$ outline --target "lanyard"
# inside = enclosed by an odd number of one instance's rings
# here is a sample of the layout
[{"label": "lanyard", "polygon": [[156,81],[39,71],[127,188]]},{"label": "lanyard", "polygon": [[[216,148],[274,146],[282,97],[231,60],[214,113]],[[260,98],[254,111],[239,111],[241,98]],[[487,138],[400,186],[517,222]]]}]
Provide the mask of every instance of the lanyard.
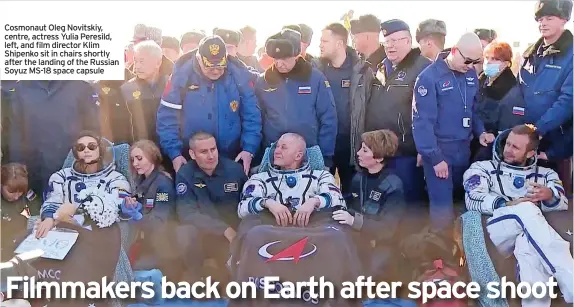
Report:
[{"label": "lanyard", "polygon": [[460,84],[457,79],[455,74],[451,71],[452,74],[456,83],[463,103],[465,112],[467,111],[467,87],[465,82],[464,91],[464,95],[463,95]]}]

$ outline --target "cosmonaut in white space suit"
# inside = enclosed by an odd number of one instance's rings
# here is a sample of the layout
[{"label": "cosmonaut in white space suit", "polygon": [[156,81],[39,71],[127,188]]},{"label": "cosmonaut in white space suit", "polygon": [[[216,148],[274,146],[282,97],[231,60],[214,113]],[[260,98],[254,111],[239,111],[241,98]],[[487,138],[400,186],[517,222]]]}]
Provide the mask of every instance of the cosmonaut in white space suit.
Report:
[{"label": "cosmonaut in white space suit", "polygon": [[[536,154],[539,138],[534,127],[527,125],[519,125],[498,135],[493,148],[493,161],[474,162],[464,175],[464,182],[466,206],[468,210],[478,211],[492,217],[488,219],[487,230],[493,243],[504,256],[509,257],[514,254],[518,263],[520,281],[532,283],[539,282],[547,282],[551,276],[554,276],[567,303],[573,303],[574,273],[574,260],[570,252],[570,244],[561,237],[548,223],[542,212],[568,210],[568,203],[561,181],[555,171],[537,165]],[[550,306],[550,297],[542,299],[532,298],[523,300],[522,306]]]}]

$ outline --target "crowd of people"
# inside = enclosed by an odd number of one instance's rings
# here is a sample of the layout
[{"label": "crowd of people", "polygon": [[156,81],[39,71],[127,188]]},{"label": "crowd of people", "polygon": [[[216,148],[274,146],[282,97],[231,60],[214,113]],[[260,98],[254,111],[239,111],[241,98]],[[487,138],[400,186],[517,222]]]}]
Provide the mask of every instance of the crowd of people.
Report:
[{"label": "crowd of people", "polygon": [[[132,267],[143,269],[160,268],[170,273],[169,265],[179,260],[185,269],[171,269],[171,273],[187,280],[200,280],[205,259],[214,257],[219,265],[234,266],[232,249],[262,223],[304,228],[327,221],[347,227],[360,251],[362,264],[373,276],[389,268],[389,255],[399,253],[397,242],[428,223],[432,233],[444,238],[452,237],[456,218],[466,209],[492,216],[487,226],[494,244],[517,256],[522,280],[541,281],[539,276],[556,275],[566,301],[572,302],[572,258],[569,247],[558,248],[550,243],[564,241],[561,229],[573,224],[550,225],[539,212],[567,210],[572,191],[573,112],[572,32],[564,27],[572,12],[572,0],[538,0],[533,16],[539,26],[540,38],[516,61],[511,45],[497,39],[496,30],[480,29],[461,35],[453,46],[446,47],[447,25],[442,20],[424,20],[413,30],[401,19],[382,21],[372,14],[326,25],[320,32],[320,56],[306,53],[314,31],[304,24],[287,25],[268,38],[257,53],[256,29],[248,26],[238,30],[217,28],[210,35],[200,30],[189,31],[180,38],[161,36],[161,29],[143,25],[135,26],[133,40],[126,48],[125,81],[2,81],[2,261],[12,258],[16,235],[25,230],[27,218],[40,215],[33,231],[40,239],[58,224],[93,225],[94,232],[127,219],[136,220],[138,252],[129,251]],[[129,144],[129,173],[121,172],[114,145]],[[71,148],[73,163],[63,167]],[[537,226],[525,230],[526,220]]]}]

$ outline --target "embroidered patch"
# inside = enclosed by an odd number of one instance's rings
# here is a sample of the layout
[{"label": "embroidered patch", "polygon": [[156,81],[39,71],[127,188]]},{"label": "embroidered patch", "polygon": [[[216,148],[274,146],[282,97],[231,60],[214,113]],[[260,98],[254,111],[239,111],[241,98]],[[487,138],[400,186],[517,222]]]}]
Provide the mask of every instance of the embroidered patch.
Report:
[{"label": "embroidered patch", "polygon": [[202,183],[198,183],[193,185],[201,189],[202,188],[206,187],[206,185]]},{"label": "embroidered patch", "polygon": [[233,192],[237,192],[238,190],[238,183],[225,183],[224,186],[224,192],[226,193]]},{"label": "embroidered patch", "polygon": [[475,78],[473,77],[466,77],[466,80],[470,82],[474,81]]},{"label": "embroidered patch", "polygon": [[188,88],[192,91],[195,91],[199,89],[200,87],[197,85],[192,84],[192,86],[191,84]]},{"label": "embroidered patch", "polygon": [[245,188],[244,193],[244,197],[252,197],[252,193],[253,193],[255,189],[255,185],[253,184],[251,184]]},{"label": "embroidered patch", "polygon": [[269,89],[264,89],[265,92],[273,92],[277,90],[277,88],[267,88]]},{"label": "embroidered patch", "polygon": [[298,88],[298,94],[311,94],[311,87],[309,86],[302,86]]},{"label": "embroidered patch", "polygon": [[146,199],[145,208],[153,208],[154,206],[154,199]]},{"label": "embroidered patch", "polygon": [[326,88],[330,88],[330,84],[329,81],[326,80],[324,81]]},{"label": "embroidered patch", "polygon": [[397,75],[397,77],[396,81],[404,81],[405,76],[406,78],[406,73],[403,71],[399,71]]},{"label": "embroidered patch", "polygon": [[293,208],[297,208],[299,205],[301,200],[298,198],[288,197],[287,200],[288,205]]},{"label": "embroidered patch", "polygon": [[481,179],[479,175],[473,175],[464,182],[464,190],[468,192],[473,190],[479,186],[481,181]]},{"label": "embroidered patch", "polygon": [[513,109],[512,114],[515,115],[524,116],[525,114],[525,108],[521,107],[513,107]]},{"label": "embroidered patch", "polygon": [[344,88],[349,88],[351,84],[351,81],[349,80],[342,80],[341,83],[341,87]]},{"label": "embroidered patch", "polygon": [[421,86],[418,87],[417,91],[419,94],[419,95],[423,97],[427,95],[428,91],[425,87],[421,85]]},{"label": "embroidered patch", "polygon": [[141,94],[142,93],[138,90],[136,90],[136,91],[132,93],[133,98],[137,100],[138,99],[140,98]]},{"label": "embroidered patch", "polygon": [[442,87],[445,88],[449,86],[450,86],[450,82],[451,81],[447,80],[443,82]]},{"label": "embroidered patch", "polygon": [[156,201],[161,202],[165,202],[169,201],[169,197],[168,193],[162,192],[160,193],[156,193]]},{"label": "embroidered patch", "polygon": [[233,112],[236,112],[238,108],[239,104],[239,102],[235,100],[234,100],[230,103],[230,107]]},{"label": "embroidered patch", "polygon": [[187,190],[187,185],[184,183],[179,183],[176,188],[177,193],[181,195],[185,193]]},{"label": "embroidered patch", "polygon": [[375,201],[379,201],[382,194],[380,194],[382,193],[374,190],[370,193],[369,199],[371,199]]},{"label": "embroidered patch", "polygon": [[36,194],[32,191],[34,190],[29,190],[26,196],[26,199],[27,197],[28,201],[32,201],[36,198]]}]

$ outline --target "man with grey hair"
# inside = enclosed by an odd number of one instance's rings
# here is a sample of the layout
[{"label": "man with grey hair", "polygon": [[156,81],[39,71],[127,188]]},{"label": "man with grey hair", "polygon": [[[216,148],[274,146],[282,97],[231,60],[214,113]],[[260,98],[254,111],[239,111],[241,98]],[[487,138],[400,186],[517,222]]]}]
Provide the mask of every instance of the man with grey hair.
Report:
[{"label": "man with grey hair", "polygon": [[447,32],[445,21],[433,19],[428,19],[420,23],[416,31],[416,40],[420,46],[421,54],[426,57],[432,61],[435,61],[439,53],[444,49],[445,43],[445,39]]},{"label": "man with grey hair", "polygon": [[171,70],[171,65],[167,65],[163,60],[163,52],[161,47],[155,41],[148,40],[137,43],[134,47],[134,73],[136,76],[120,87],[121,95],[121,101],[116,102],[115,106],[107,106],[114,110],[109,110],[111,129],[111,140],[116,143],[121,143],[125,142],[130,144],[141,139],[149,139],[157,142],[157,137],[155,131],[157,110],[159,106],[161,96],[167,83]]},{"label": "man with grey hair", "polygon": [[329,208],[339,206],[345,206],[345,202],[332,174],[325,170],[312,170],[306,156],[306,144],[303,137],[294,133],[284,133],[270,149],[268,171],[253,175],[245,184],[241,201],[238,208],[239,217],[244,218],[250,215],[258,215],[266,209],[272,214],[278,225],[285,226],[294,224],[303,227],[308,225],[311,214],[324,208]]}]

